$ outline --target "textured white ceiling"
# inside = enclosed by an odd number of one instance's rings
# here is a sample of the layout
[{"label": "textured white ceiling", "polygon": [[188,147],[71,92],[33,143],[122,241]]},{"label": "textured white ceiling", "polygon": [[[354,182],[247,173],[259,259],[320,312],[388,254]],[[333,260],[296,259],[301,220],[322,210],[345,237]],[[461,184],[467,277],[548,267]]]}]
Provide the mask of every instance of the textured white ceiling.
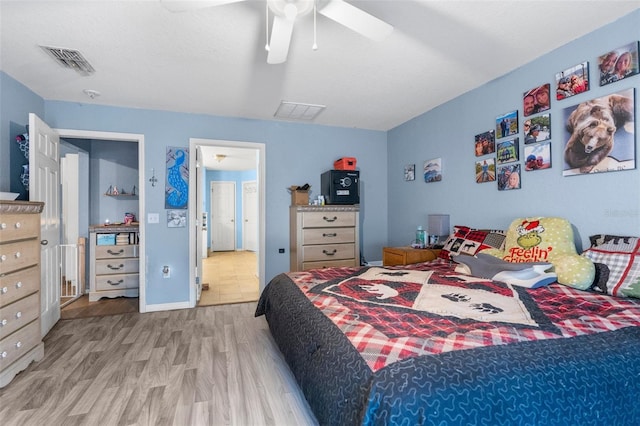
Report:
[{"label": "textured white ceiling", "polygon": [[[180,13],[169,12],[158,0],[136,1],[63,1],[1,0],[0,5],[0,68],[45,99],[271,120],[281,100],[328,106],[313,123],[385,131],[529,62],[543,54],[639,8],[640,1],[438,1],[432,0],[348,1],[394,26],[393,34],[381,42],[373,42],[321,15],[317,19],[319,49],[313,52],[312,15],[297,19],[287,63],[268,66],[265,51],[265,3],[252,0]],[[84,77],[55,63],[38,45],[79,49],[97,71]],[[95,89],[102,95],[91,100],[82,90]],[[527,27],[533,15],[538,18],[537,26]],[[496,61],[496,52],[510,52]]]}]

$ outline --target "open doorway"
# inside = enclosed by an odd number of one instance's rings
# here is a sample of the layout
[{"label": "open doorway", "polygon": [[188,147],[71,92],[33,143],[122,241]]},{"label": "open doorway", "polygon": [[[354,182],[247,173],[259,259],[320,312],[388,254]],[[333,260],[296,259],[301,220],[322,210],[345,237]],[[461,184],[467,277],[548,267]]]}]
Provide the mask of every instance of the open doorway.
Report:
[{"label": "open doorway", "polygon": [[[264,281],[264,202],[264,144],[245,142],[195,139],[190,139],[190,148],[192,164],[190,169],[197,171],[190,174],[190,189],[189,206],[190,214],[196,226],[192,227],[190,257],[191,263],[195,265],[191,279],[192,287],[192,306],[245,302],[257,300]],[[225,217],[218,217],[218,209],[212,208],[212,204],[223,209]],[[224,244],[218,245],[220,235],[225,235]],[[213,192],[219,187],[227,188],[220,194]]]}]

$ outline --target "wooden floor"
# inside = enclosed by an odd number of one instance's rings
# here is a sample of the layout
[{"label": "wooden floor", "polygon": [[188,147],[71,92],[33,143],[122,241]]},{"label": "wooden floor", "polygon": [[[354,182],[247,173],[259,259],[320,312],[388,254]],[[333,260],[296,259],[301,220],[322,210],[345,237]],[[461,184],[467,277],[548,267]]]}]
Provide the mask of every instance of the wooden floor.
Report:
[{"label": "wooden floor", "polygon": [[254,318],[255,303],[236,304],[140,314],[134,313],[59,321],[45,338],[45,358],[18,375],[9,385],[0,390],[0,422],[3,426],[14,425],[240,425],[313,425],[317,423],[274,342],[263,317]]}]

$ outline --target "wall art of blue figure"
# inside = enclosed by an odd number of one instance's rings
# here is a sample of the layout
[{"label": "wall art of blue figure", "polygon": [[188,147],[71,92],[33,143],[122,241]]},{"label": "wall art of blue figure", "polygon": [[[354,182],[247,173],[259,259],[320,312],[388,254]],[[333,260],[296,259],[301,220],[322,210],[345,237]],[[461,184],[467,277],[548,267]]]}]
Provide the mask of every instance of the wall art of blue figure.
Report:
[{"label": "wall art of blue figure", "polygon": [[188,149],[173,147],[167,147],[166,158],[166,172],[165,209],[187,209],[188,205],[189,158]]}]

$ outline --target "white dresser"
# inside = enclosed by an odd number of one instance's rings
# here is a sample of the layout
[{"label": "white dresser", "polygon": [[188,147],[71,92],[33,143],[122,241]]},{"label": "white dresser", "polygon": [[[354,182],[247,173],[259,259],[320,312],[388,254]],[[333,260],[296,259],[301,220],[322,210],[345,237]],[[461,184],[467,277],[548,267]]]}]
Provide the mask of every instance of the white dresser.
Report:
[{"label": "white dresser", "polygon": [[138,253],[139,243],[139,227],[134,225],[126,226],[107,226],[97,225],[90,227],[90,283],[89,302],[96,301],[104,297],[111,298],[124,296],[129,297],[139,297],[139,257]]},{"label": "white dresser", "polygon": [[331,206],[290,206],[290,267],[292,271],[300,271],[315,268],[343,266],[360,266],[359,229],[359,207],[352,205],[333,205]]},{"label": "white dresser", "polygon": [[4,387],[21,371],[27,368],[31,362],[41,360],[44,355],[44,345],[41,338],[40,317],[40,216],[44,203],[40,202],[12,201],[0,201],[0,387]]}]

